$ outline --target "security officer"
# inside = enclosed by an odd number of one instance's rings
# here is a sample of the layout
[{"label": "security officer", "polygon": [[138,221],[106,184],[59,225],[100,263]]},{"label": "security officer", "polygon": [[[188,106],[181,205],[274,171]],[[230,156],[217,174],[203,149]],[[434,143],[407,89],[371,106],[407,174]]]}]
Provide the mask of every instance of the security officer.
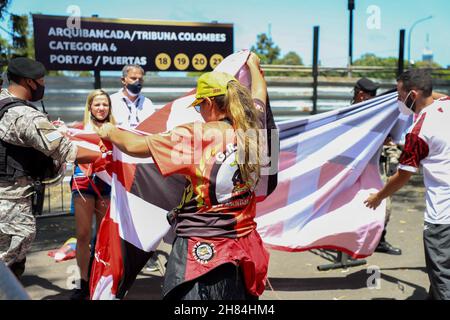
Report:
[{"label": "security officer", "polygon": [[353,104],[368,100],[376,96],[377,89],[379,88],[379,85],[375,83],[369,79],[365,78],[360,78],[356,83],[354,87],[354,95],[352,99],[352,104]]},{"label": "security officer", "polygon": [[[383,146],[380,161],[380,167],[383,181],[386,182],[388,177],[396,172],[396,167],[398,164],[398,160],[401,152],[397,147],[388,136]],[[351,103],[357,103],[368,100],[376,96],[377,90],[380,86],[367,78],[361,78],[356,82],[354,89],[354,95]],[[395,255],[401,255],[402,252],[400,248],[393,247],[385,238],[387,232],[386,228],[390,218],[392,207],[391,202],[391,198],[389,197],[386,204],[386,215],[385,226],[379,243],[375,251]]]},{"label": "security officer", "polygon": [[6,70],[9,83],[8,89],[2,89],[0,93],[0,258],[13,272],[18,278],[24,271],[27,251],[29,250],[36,233],[36,222],[32,212],[32,196],[35,192],[34,187],[39,185],[41,180],[50,177],[64,162],[73,162],[77,159],[81,163],[91,161],[94,155],[83,148],[78,148],[58,131],[43,113],[38,110],[32,102],[43,99],[45,87],[44,78],[46,71],[42,63],[23,57],[11,59]]}]

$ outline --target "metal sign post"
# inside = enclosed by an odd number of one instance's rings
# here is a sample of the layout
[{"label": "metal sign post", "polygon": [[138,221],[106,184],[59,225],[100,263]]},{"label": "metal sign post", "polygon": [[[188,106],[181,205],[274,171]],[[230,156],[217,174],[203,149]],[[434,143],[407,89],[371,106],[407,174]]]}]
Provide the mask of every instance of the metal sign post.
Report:
[{"label": "metal sign post", "polygon": [[319,26],[314,26],[313,39],[313,65],[312,69],[313,83],[313,94],[312,98],[313,106],[311,114],[316,114],[317,112],[317,103],[318,97],[317,93],[318,81],[318,65],[319,43]]},{"label": "metal sign post", "polygon": [[404,57],[405,37],[405,29],[401,29],[400,31],[399,38],[399,50],[398,63],[397,76],[398,76],[403,73],[404,67]]}]

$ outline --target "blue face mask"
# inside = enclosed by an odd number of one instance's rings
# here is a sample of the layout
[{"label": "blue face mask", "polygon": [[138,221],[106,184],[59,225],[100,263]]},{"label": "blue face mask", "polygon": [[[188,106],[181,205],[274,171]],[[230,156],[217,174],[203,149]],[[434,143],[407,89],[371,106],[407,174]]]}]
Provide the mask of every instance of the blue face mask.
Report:
[{"label": "blue face mask", "polygon": [[131,84],[127,84],[126,87],[129,92],[134,95],[135,95],[139,94],[142,88],[142,84],[138,81],[135,82]]}]

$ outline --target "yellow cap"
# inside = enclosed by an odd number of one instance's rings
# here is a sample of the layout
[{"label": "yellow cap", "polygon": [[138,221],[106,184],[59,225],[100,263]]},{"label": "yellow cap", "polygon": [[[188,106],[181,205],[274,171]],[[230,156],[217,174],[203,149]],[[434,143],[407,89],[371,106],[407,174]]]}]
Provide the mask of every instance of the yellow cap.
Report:
[{"label": "yellow cap", "polygon": [[213,97],[223,95],[227,92],[227,86],[230,81],[238,81],[235,77],[227,73],[214,71],[202,74],[198,79],[197,83],[196,100],[189,106],[194,106],[199,104],[204,98],[209,97]]}]

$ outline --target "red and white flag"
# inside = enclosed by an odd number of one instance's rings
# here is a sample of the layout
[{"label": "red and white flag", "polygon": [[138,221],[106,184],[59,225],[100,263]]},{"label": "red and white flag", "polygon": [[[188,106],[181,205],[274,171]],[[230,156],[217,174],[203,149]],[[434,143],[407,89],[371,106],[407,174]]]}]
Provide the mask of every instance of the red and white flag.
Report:
[{"label": "red and white flag", "polygon": [[[185,178],[181,176],[171,176],[163,179],[152,159],[135,158],[127,155],[114,148],[111,168],[112,188],[110,209],[103,220],[98,232],[94,263],[92,267],[90,285],[92,299],[119,299],[123,298],[139,273],[164,236],[167,236],[168,242],[173,238],[166,216],[167,212],[179,204],[185,185]],[[192,108],[187,108],[195,99],[195,89],[184,96],[168,104],[141,123],[134,132],[145,134],[166,132],[179,125],[196,121],[203,121],[200,115]],[[251,85],[249,72],[246,63],[250,51],[242,51],[227,57],[215,70],[235,75],[240,82],[248,87]],[[261,200],[276,187],[276,171],[263,177],[257,191]],[[269,106],[266,111],[266,130],[277,132],[274,120]],[[277,168],[276,157],[271,165]]]},{"label": "red and white flag", "polygon": [[[264,176],[258,188],[257,229],[266,245],[275,249],[290,251],[301,251],[316,248],[334,248],[348,253],[354,257],[365,257],[372,253],[380,237],[384,222],[384,203],[375,211],[364,207],[363,200],[382,185],[378,169],[379,153],[384,140],[388,134],[401,133],[409,121],[398,116],[395,93],[378,97],[369,101],[303,119],[279,123],[280,150],[276,130],[272,138],[272,164],[280,171]],[[110,173],[112,184],[111,206],[98,232],[94,263],[92,267],[90,285],[92,299],[122,299],[149,258],[165,235],[169,242],[172,234],[166,218],[166,213],[179,204],[185,185],[184,176],[162,177],[151,158],[147,159],[129,157],[114,147],[112,162],[104,168]],[[181,124],[202,120],[199,114],[187,106],[194,101],[195,89],[184,96],[170,103],[155,113],[138,126],[137,132],[144,134],[165,132]],[[250,86],[250,76],[245,64],[249,51],[243,51],[228,57],[215,69],[236,75],[237,79],[246,86]],[[276,129],[269,102],[266,112],[267,130]]]},{"label": "red and white flag", "polygon": [[362,258],[372,254],[379,241],[385,222],[385,200],[375,211],[366,207],[363,202],[368,196],[381,188],[382,183],[379,171],[379,160],[382,145],[388,134],[397,142],[412,120],[401,116],[397,108],[397,92],[381,96],[365,102],[303,119],[279,123],[281,145],[280,150],[280,162],[277,188],[266,200],[257,205],[257,229],[266,245],[274,249],[289,251],[302,251],[316,248],[335,249],[345,252],[354,258]]}]

